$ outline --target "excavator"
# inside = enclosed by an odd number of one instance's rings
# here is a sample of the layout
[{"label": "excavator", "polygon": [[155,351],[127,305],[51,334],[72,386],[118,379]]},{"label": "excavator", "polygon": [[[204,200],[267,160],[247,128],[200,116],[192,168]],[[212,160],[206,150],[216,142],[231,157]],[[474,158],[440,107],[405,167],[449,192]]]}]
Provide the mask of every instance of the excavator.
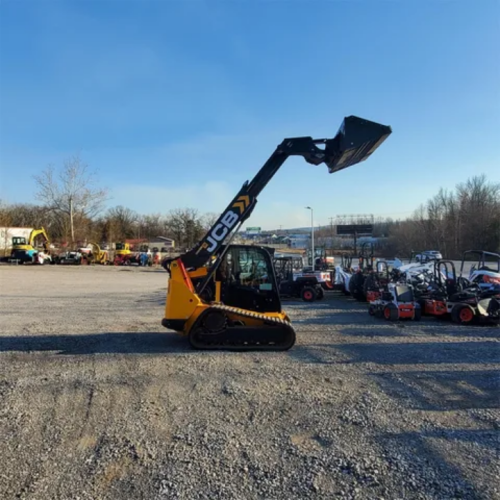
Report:
[{"label": "excavator", "polygon": [[122,255],[120,256],[130,255],[132,252],[130,248],[130,244],[119,242],[121,243],[116,243],[115,248],[115,255]]},{"label": "excavator", "polygon": [[120,242],[115,245],[114,259],[113,261],[114,265],[122,265],[133,262],[137,262],[137,258],[132,251],[129,243]]},{"label": "excavator", "polygon": [[331,139],[314,139],[308,136],[283,139],[251,181],[246,181],[234,198],[201,240],[191,249],[176,257],[163,259],[162,264],[169,275],[164,317],[161,322],[164,327],[187,337],[192,348],[200,350],[259,351],[268,350],[287,351],[295,344],[296,334],[289,317],[282,307],[272,257],[265,247],[230,243],[244,222],[249,218],[257,203],[257,197],[289,157],[300,156],[308,163],[316,166],[325,163],[329,173],[334,173],[366,160],[386,139],[392,132],[391,127],[351,115],[344,119],[336,135]]},{"label": "excavator", "polygon": [[33,229],[27,241],[25,237],[16,236],[12,238],[12,244],[11,259],[17,259],[20,263],[29,262],[34,262],[36,257],[39,252],[34,246],[36,238],[39,236],[43,237],[43,250],[45,254],[49,254],[50,244],[50,240],[45,229],[43,227],[39,229]]},{"label": "excavator", "polygon": [[[86,254],[86,261],[91,264],[96,264],[107,265],[109,261],[109,255],[107,251],[101,249],[97,243],[93,242],[89,242],[89,246],[91,246],[92,250]],[[82,249],[79,250],[83,253]],[[82,261],[83,264],[83,258]]]}]

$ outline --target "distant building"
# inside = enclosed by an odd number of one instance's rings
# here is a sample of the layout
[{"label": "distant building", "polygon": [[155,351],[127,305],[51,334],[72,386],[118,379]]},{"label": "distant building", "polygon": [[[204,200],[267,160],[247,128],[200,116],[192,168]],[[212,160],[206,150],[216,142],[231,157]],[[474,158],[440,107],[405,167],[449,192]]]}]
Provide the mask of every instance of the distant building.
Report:
[{"label": "distant building", "polygon": [[309,248],[311,239],[309,235],[299,234],[295,234],[297,235],[292,235],[287,237],[287,241],[290,247],[293,248]]}]

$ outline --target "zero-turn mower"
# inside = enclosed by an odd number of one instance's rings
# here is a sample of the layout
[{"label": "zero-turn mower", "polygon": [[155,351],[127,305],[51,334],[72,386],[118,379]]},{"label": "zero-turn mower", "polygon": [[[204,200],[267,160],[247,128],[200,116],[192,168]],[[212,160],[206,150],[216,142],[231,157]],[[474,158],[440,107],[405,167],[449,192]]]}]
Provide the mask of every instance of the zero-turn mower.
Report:
[{"label": "zero-turn mower", "polygon": [[383,292],[387,290],[388,285],[391,280],[391,274],[387,261],[376,261],[375,268],[365,279],[363,285],[363,291],[366,298],[367,302],[372,302],[375,300],[380,298]]},{"label": "zero-turn mower", "polygon": [[441,260],[435,262],[434,273],[434,278],[429,288],[428,293],[420,298],[424,314],[444,319],[449,319],[458,324],[489,323],[498,324],[500,320],[500,285],[486,288],[481,288],[480,284],[457,279],[455,267],[453,261]]},{"label": "zero-turn mower", "polygon": [[415,299],[412,286],[406,284],[390,282],[387,286],[387,290],[382,292],[380,297],[369,303],[369,314],[376,317],[382,317],[393,322],[401,319],[406,319],[418,321],[421,319],[422,310],[420,305]]},{"label": "zero-turn mower", "polygon": [[352,297],[359,301],[364,302],[366,299],[364,283],[367,277],[374,269],[374,245],[370,242],[366,242],[362,244],[358,260],[358,268],[351,277],[349,281],[349,290]]}]

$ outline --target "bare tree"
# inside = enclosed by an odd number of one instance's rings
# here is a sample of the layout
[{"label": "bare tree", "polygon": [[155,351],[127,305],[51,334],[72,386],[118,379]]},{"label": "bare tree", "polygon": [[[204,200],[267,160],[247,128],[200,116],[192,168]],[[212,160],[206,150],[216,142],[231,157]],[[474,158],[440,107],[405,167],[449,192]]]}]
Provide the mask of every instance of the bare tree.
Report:
[{"label": "bare tree", "polygon": [[187,248],[191,248],[197,241],[203,237],[204,231],[202,220],[197,210],[195,209],[188,208],[186,209],[176,209],[171,211],[168,216],[166,223],[169,235],[171,236],[179,247]]},{"label": "bare tree", "polygon": [[11,226],[22,227],[30,227],[39,228],[43,226],[47,229],[51,223],[51,217],[46,208],[35,205],[22,203],[17,203],[10,205],[6,205],[2,211],[4,217]]},{"label": "bare tree", "polygon": [[421,251],[425,249],[436,248],[449,258],[459,258],[466,249],[474,248],[495,251],[500,250],[500,183],[488,182],[485,175],[471,177],[465,182],[456,186],[455,192],[449,192],[442,189],[424,205],[420,206],[409,219],[391,227],[386,247],[407,256],[411,250]]},{"label": "bare tree", "polygon": [[215,223],[219,217],[220,214],[212,212],[211,212],[204,214],[204,215],[201,220],[201,223],[203,230],[208,231]]},{"label": "bare tree", "polygon": [[141,233],[149,240],[154,239],[162,234],[162,214],[157,213],[141,216],[140,222],[142,229]]},{"label": "bare tree", "polygon": [[106,214],[107,232],[108,240],[110,241],[114,239],[118,241],[125,239],[135,237],[137,226],[141,218],[138,213],[126,207],[119,205],[108,210]]},{"label": "bare tree", "polygon": [[7,226],[11,224],[11,213],[8,205],[2,200],[0,200],[0,226]]},{"label": "bare tree", "polygon": [[488,182],[485,175],[471,177],[465,183],[457,185],[457,195],[461,221],[460,232],[463,240],[468,247],[482,248],[496,250],[500,245],[500,234],[498,230],[500,223],[500,183],[494,183]]},{"label": "bare tree", "polygon": [[75,155],[64,162],[63,166],[58,176],[54,167],[50,165],[39,175],[33,176],[39,188],[36,197],[40,201],[55,214],[67,217],[69,221],[72,244],[75,242],[75,233],[74,224],[75,218],[86,219],[91,219],[97,216],[102,209],[107,198],[107,190],[95,186],[95,173],[89,172],[88,165],[82,162],[79,155]]}]

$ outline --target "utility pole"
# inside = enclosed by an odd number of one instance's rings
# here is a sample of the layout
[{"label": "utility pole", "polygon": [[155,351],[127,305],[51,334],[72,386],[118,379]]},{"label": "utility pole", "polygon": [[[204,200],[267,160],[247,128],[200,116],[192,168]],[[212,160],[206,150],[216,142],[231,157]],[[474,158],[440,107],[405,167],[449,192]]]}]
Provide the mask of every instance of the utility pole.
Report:
[{"label": "utility pole", "polygon": [[330,244],[332,251],[334,247],[334,239],[333,222],[334,217],[331,217],[329,218],[330,222],[330,236],[331,240]]},{"label": "utility pole", "polygon": [[304,208],[311,210],[311,244],[312,260],[312,264],[313,272],[315,269],[315,261],[314,242],[314,227],[313,210],[310,206]]},{"label": "utility pole", "polygon": [[70,200],[69,198],[70,206],[70,227],[71,233],[72,245],[74,246],[75,241],[74,232],[74,223],[73,204],[73,198],[70,194]]}]

